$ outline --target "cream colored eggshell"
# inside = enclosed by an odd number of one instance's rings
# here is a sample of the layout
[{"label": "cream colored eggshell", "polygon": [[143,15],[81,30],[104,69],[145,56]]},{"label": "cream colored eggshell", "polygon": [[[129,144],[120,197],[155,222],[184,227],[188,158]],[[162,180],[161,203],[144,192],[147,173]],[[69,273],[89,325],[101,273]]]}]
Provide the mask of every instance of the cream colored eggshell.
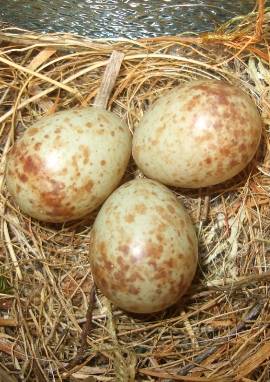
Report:
[{"label": "cream colored eggshell", "polygon": [[203,187],[220,183],[238,174],[252,159],[258,147],[261,135],[262,125],[260,116],[254,103],[249,96],[240,89],[221,81],[211,80],[198,80],[180,86],[170,91],[165,95],[160,97],[144,115],[134,134],[133,141],[133,156],[136,163],[146,176],[171,186],[192,188]]},{"label": "cream colored eggshell", "polygon": [[192,281],[197,267],[198,247],[195,231],[189,216],[185,209],[172,192],[158,182],[146,179],[135,179],[123,185],[113,192],[103,205],[99,212],[93,227],[90,254],[90,260],[93,277],[97,285],[105,296],[122,309],[137,313],[148,313],[160,311],[175,303],[186,292]]},{"label": "cream colored eggshell", "polygon": [[25,131],[23,135],[15,144],[8,155],[6,178],[7,186],[22,211],[29,215],[42,221],[55,222],[62,222],[77,219],[91,212],[102,203],[105,199],[117,186],[123,175],[129,160],[131,152],[131,135],[126,125],[113,113],[93,107],[88,107],[81,109],[57,112],[53,115],[41,119]]}]

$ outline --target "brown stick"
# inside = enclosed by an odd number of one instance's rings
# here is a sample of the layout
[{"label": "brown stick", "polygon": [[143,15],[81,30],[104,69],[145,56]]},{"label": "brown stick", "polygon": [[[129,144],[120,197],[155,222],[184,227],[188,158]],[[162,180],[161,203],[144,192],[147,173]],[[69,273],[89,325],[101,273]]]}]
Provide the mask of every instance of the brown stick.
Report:
[{"label": "brown stick", "polygon": [[7,342],[4,342],[4,340],[1,340],[0,343],[0,353],[2,352],[7,354],[11,356],[13,356],[13,355],[17,358],[23,360],[26,358],[25,354],[17,350],[16,350],[14,345]]},{"label": "brown stick", "polygon": [[89,298],[89,302],[87,311],[86,316],[86,321],[83,328],[81,335],[81,348],[85,349],[87,346],[87,337],[90,332],[90,331],[92,328],[92,320],[94,305],[95,299],[95,295],[96,289],[94,283],[93,285],[90,294]]},{"label": "brown stick", "polygon": [[64,376],[66,377],[71,374],[71,370],[77,365],[82,362],[85,357],[85,352],[87,348],[87,337],[90,332],[92,328],[92,319],[94,306],[95,298],[95,293],[96,289],[94,283],[93,285],[90,293],[88,307],[86,315],[86,321],[83,328],[82,333],[81,332],[80,346],[75,357],[73,358],[65,368],[65,370],[69,371],[67,375]]},{"label": "brown stick", "polygon": [[0,318],[0,327],[14,327],[18,326],[18,322],[14,319],[10,319]]},{"label": "brown stick", "polygon": [[206,195],[204,199],[204,205],[202,214],[202,218],[201,218],[203,222],[207,222],[209,213],[210,205],[210,199],[209,195]]},{"label": "brown stick", "polygon": [[117,51],[113,51],[110,58],[109,62],[106,67],[101,83],[98,93],[95,98],[94,105],[95,107],[99,107],[105,109],[107,108],[108,101],[111,93],[114,86],[119,73],[122,62],[124,57],[123,53]]}]

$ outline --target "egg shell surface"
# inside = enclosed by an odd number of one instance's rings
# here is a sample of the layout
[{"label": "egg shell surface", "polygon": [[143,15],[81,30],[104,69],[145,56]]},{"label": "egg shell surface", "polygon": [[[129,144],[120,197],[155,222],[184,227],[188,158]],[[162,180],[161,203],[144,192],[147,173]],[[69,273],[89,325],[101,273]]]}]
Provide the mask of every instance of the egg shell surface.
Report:
[{"label": "egg shell surface", "polygon": [[90,253],[91,269],[95,282],[104,295],[116,305],[124,310],[137,313],[151,313],[160,311],[176,303],[189,287],[196,271],[198,256],[198,245],[195,231],[189,215],[181,203],[169,189],[155,181],[147,179],[136,179],[126,183],[113,192],[100,209],[92,230]]},{"label": "egg shell surface", "polygon": [[253,100],[239,88],[218,80],[198,80],[187,83],[175,88],[159,98],[145,113],[134,133],[132,152],[136,163],[146,176],[171,186],[189,188],[196,188],[214,185],[228,180],[243,170],[253,157],[259,145],[262,128],[262,123],[259,113]]},{"label": "egg shell surface", "polygon": [[7,162],[6,181],[8,189],[23,212],[39,220],[49,222],[62,222],[81,218],[96,209],[117,186],[125,172],[131,153],[131,135],[126,125],[113,113],[93,107],[89,107],[73,110],[61,111],[49,116],[42,118],[24,132],[21,138],[17,140],[8,155]]}]

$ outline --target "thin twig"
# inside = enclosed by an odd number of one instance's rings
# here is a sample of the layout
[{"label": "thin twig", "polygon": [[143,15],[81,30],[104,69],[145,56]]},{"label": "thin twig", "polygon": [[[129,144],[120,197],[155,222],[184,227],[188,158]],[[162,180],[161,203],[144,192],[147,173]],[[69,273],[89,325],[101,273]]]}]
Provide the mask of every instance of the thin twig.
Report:
[{"label": "thin twig", "polygon": [[86,315],[86,321],[83,328],[81,335],[80,344],[80,346],[75,357],[73,358],[65,368],[65,370],[71,370],[77,365],[82,362],[85,357],[89,355],[87,353],[86,355],[87,343],[87,337],[89,334],[92,328],[93,322],[92,324],[92,319],[95,300],[95,293],[96,291],[95,284],[93,284],[90,294],[89,299],[88,307]]},{"label": "thin twig", "polygon": [[109,62],[105,70],[98,93],[95,98],[94,105],[95,107],[99,107],[105,109],[107,108],[107,104],[116,81],[121,67],[122,62],[124,58],[124,54],[117,51],[113,51],[110,58]]},{"label": "thin twig", "polygon": [[94,306],[95,300],[95,293],[96,291],[95,284],[93,284],[90,294],[89,298],[89,302],[87,311],[86,316],[86,321],[83,328],[81,335],[81,348],[86,349],[87,347],[87,337],[89,334],[92,328],[93,323],[92,320]]}]

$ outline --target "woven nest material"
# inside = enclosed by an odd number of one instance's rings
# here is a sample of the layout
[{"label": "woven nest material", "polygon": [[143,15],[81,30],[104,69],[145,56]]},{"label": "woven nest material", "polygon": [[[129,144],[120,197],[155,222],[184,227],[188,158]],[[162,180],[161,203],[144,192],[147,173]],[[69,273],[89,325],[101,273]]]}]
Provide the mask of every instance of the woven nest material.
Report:
[{"label": "woven nest material", "polygon": [[[3,28],[0,34],[0,139],[1,231],[0,254],[0,380],[7,381],[177,381],[270,381],[270,319],[269,302],[270,258],[270,212],[269,203],[270,181],[270,28],[270,9],[264,9],[264,1],[259,1],[256,10],[248,16],[236,18],[210,34],[178,36],[136,40],[92,40],[64,34],[40,34],[12,28]],[[75,223],[60,225],[45,224],[31,219],[20,212],[7,191],[4,178],[6,154],[18,136],[42,115],[92,103],[100,85],[101,76],[112,50],[124,51],[125,57],[108,108],[126,120],[132,132],[150,103],[166,90],[193,78],[217,78],[236,84],[252,96],[258,107],[264,123],[264,132],[259,151],[250,165],[239,175],[224,184],[200,190],[173,190],[187,207],[197,229],[200,248],[200,262],[198,272],[191,288],[178,305],[158,314],[139,317],[125,313],[113,306],[97,290],[95,298],[91,292],[93,284],[88,258],[91,227],[94,216]],[[132,162],[125,178],[132,178],[137,170]]]}]

